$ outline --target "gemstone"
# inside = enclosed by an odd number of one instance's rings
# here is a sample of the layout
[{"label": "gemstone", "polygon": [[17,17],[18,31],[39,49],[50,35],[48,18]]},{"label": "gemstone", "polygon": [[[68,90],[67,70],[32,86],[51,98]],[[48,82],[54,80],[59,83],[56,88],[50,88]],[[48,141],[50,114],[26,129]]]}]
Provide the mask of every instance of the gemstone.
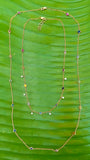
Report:
[{"label": "gemstone", "polygon": [[8,30],[8,33],[11,33],[11,30]]},{"label": "gemstone", "polygon": [[42,11],[47,9],[47,7],[42,7],[41,9]]},{"label": "gemstone", "polygon": [[14,129],[13,132],[16,132],[16,129]]},{"label": "gemstone", "polygon": [[79,58],[79,56],[76,57]]},{"label": "gemstone", "polygon": [[64,68],[62,71],[64,72]]},{"label": "gemstone", "polygon": [[34,148],[30,147],[30,151],[31,150]]},{"label": "gemstone", "polygon": [[69,13],[66,13],[67,16],[69,16]]},{"label": "gemstone", "polygon": [[25,89],[27,86],[27,84],[24,84]]},{"label": "gemstone", "polygon": [[24,49],[21,49],[22,52],[24,52]]},{"label": "gemstone", "polygon": [[64,97],[61,98],[64,99]]},{"label": "gemstone", "polygon": [[55,152],[58,152],[60,150],[56,149]]},{"label": "gemstone", "polygon": [[22,78],[25,76],[21,75],[21,79]]},{"label": "gemstone", "polygon": [[17,12],[19,14],[22,12],[19,12],[21,11]]},{"label": "gemstone", "polygon": [[56,105],[57,107],[57,104]]},{"label": "gemstone", "polygon": [[66,51],[64,51],[64,54],[66,54]]},{"label": "gemstone", "polygon": [[79,110],[81,110],[81,106],[79,106]]},{"label": "gemstone", "polygon": [[44,17],[39,18],[42,20],[46,20],[46,18]]},{"label": "gemstone", "polygon": [[22,67],[23,71],[25,68],[23,65]]},{"label": "gemstone", "polygon": [[30,103],[30,102],[28,102],[27,104],[29,107]]},{"label": "gemstone", "polygon": [[76,131],[75,132],[74,130],[73,135],[76,135]]},{"label": "gemstone", "polygon": [[24,96],[26,96],[25,92],[23,95]]},{"label": "gemstone", "polygon": [[64,79],[65,80],[67,80],[66,76]]},{"label": "gemstone", "polygon": [[39,112],[39,114],[42,114],[42,112]]},{"label": "gemstone", "polygon": [[49,112],[49,115],[51,115],[51,112]]},{"label": "gemstone", "polygon": [[11,83],[12,81],[10,78],[9,82]]},{"label": "gemstone", "polygon": [[78,33],[80,33],[80,30],[78,30]]},{"label": "gemstone", "polygon": [[9,55],[9,58],[12,58],[12,55]]},{"label": "gemstone", "polygon": [[80,80],[77,82],[80,83]]},{"label": "gemstone", "polygon": [[62,90],[64,90],[64,87],[62,87]]},{"label": "gemstone", "polygon": [[11,104],[12,107],[14,107],[14,104]]},{"label": "gemstone", "polygon": [[31,112],[31,115],[33,115],[33,112]]}]

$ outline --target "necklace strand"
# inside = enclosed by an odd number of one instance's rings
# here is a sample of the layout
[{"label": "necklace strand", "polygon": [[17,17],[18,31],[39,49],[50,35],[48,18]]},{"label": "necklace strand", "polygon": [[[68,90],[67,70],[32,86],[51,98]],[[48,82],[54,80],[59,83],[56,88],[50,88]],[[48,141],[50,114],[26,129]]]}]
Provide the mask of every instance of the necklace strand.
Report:
[{"label": "necklace strand", "polygon": [[[10,56],[9,54],[10,62],[10,81],[9,79],[10,84],[12,100],[12,105],[11,103],[12,109],[11,115],[13,131],[15,134],[19,139],[26,147],[27,148],[30,150],[50,150],[56,152],[57,152],[63,148],[70,140],[74,135],[76,135],[77,130],[79,125],[81,109],[81,104],[80,91],[80,87],[79,70],[79,60],[78,62],[79,56],[79,43],[80,27],[79,23],[72,15],[68,15],[70,14],[66,12],[61,10],[55,9],[44,7],[43,7],[39,9],[35,9],[26,11],[21,11],[17,12],[14,16],[11,17],[10,22],[8,33],[9,33],[9,50]],[[47,9],[51,11],[56,11],[61,12],[72,18],[73,18],[73,19],[78,25],[78,29],[77,34],[78,32],[77,48],[77,72],[78,86],[79,102],[79,111],[78,118],[75,130],[73,132],[71,135],[64,143],[61,147],[57,149],[49,148],[35,148],[31,147],[28,145],[26,143],[19,135],[16,130],[14,126],[14,120],[13,116],[14,110],[14,103],[12,83],[12,61],[11,44],[11,25],[14,18],[18,15],[22,13],[24,13],[34,11],[42,11],[47,10]],[[53,109],[57,107],[57,106],[64,97],[63,98],[64,88],[64,80],[66,80],[66,78],[64,78],[65,64],[66,47],[66,43],[65,30],[63,22],[62,23],[61,19],[57,19],[57,18],[50,19],[42,17],[38,18],[32,18],[28,19],[28,20],[24,25],[23,33],[22,44],[22,50],[21,48],[22,56],[22,62],[23,76],[22,74],[21,78],[24,78],[25,96],[26,94],[27,103],[29,107],[33,114],[33,112],[34,112],[38,114],[50,113]],[[63,28],[64,34],[64,43],[65,41],[64,55],[63,70],[62,69],[63,73],[63,81],[62,86],[63,84],[62,91],[60,98],[54,107],[48,111],[44,112],[39,112],[33,111],[29,102],[28,96],[27,93],[27,86],[25,77],[24,68],[23,51],[24,53],[23,45],[24,37],[24,33],[26,25],[30,20],[38,20],[36,19],[40,19],[42,20],[39,26],[39,29],[41,29],[41,27],[44,22],[44,21],[49,20],[56,20],[61,22]]]},{"label": "necklace strand", "polygon": [[[26,23],[25,22],[23,31],[22,44],[22,50],[21,48],[22,56],[22,63],[23,75],[22,76],[24,79],[25,95],[27,100],[27,103],[31,111],[31,114],[35,113],[40,114],[49,113],[50,116],[51,111],[55,109],[60,102],[62,98],[63,100],[64,96],[63,98],[64,86],[64,76],[65,66],[65,62],[66,48],[66,41],[65,34],[65,30],[63,22],[59,19],[54,18],[56,19],[52,18],[54,19],[43,18],[45,17],[41,17],[39,18],[32,18],[28,19]],[[27,92],[27,85],[25,77],[25,73],[24,69],[25,71],[24,62],[23,54],[24,52],[23,46],[24,40],[24,36],[25,28],[27,24],[30,20],[39,20],[37,19],[42,19],[40,20],[45,19],[45,21],[48,20],[55,20],[60,21],[63,27],[64,33],[64,39],[65,43],[64,56],[63,69],[62,68],[63,74],[63,80],[62,84],[63,88],[62,86],[62,92],[60,97],[58,101],[53,108],[52,107],[49,111],[43,112],[37,112],[33,110],[32,109],[31,105],[30,104]]]}]

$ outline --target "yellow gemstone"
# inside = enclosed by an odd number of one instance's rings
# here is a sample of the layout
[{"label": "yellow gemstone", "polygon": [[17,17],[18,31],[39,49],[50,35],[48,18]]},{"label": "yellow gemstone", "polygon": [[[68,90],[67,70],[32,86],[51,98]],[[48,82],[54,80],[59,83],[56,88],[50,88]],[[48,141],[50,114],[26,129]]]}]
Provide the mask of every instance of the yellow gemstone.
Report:
[{"label": "yellow gemstone", "polygon": [[81,110],[81,108],[83,107],[79,106],[79,110]]},{"label": "yellow gemstone", "polygon": [[25,85],[24,83],[24,87],[27,87],[26,83]]}]

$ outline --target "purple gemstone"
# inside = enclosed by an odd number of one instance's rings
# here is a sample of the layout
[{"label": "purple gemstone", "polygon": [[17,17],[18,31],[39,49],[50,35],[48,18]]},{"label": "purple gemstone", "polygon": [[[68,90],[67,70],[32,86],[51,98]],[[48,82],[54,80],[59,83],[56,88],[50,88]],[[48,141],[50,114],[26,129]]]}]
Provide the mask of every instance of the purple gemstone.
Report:
[{"label": "purple gemstone", "polygon": [[64,72],[64,69],[63,70]]},{"label": "purple gemstone", "polygon": [[57,104],[56,105],[57,107]]},{"label": "purple gemstone", "polygon": [[8,33],[11,33],[11,30],[8,30]]},{"label": "purple gemstone", "polygon": [[62,87],[62,91],[64,88],[65,87]]},{"label": "purple gemstone", "polygon": [[19,10],[18,14],[22,13],[20,12]]}]

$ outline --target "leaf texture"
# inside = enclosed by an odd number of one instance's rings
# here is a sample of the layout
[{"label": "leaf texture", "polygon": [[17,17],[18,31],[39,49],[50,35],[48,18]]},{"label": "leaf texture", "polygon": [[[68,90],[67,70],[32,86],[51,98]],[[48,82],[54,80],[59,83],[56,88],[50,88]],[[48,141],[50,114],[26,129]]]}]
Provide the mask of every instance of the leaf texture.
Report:
[{"label": "leaf texture", "polygon": [[[0,43],[1,49],[0,58],[1,56],[0,73],[0,82],[1,86],[0,95],[0,160],[19,160],[24,159],[29,160],[61,160],[59,159],[68,160],[80,160],[78,159],[86,160],[90,160],[90,130],[89,123],[90,117],[89,110],[90,112],[89,104],[90,100],[89,95],[89,60],[90,56],[88,52],[88,37],[89,33],[88,20],[88,9],[89,9],[87,0],[75,0],[71,1],[53,0],[41,1],[31,0],[15,0],[11,1],[10,0],[6,1],[1,1],[0,4],[1,8],[0,15],[0,32],[1,38]],[[80,36],[79,55],[79,64],[81,95],[81,102],[82,106],[81,117],[79,127],[77,131],[77,135],[72,138],[63,149],[62,149],[57,153],[50,151],[31,151],[27,149],[15,135],[12,130],[11,115],[11,97],[9,81],[10,70],[9,49],[9,42],[8,31],[10,19],[17,11],[29,10],[41,8],[42,6],[46,6],[50,8],[58,9],[66,11],[73,15],[80,23],[80,28],[81,32]],[[29,145],[40,148],[52,148],[56,149],[63,145],[64,143],[74,130],[76,126],[78,117],[78,96],[77,73],[77,63],[76,59],[77,51],[77,32],[78,28],[76,23],[72,19],[67,17],[62,13],[54,11],[50,11],[41,11],[24,13],[18,16],[13,20],[12,25],[11,43],[12,51],[12,81],[15,107],[14,108],[14,120],[15,126],[21,138]],[[50,117],[48,114],[40,115],[35,114],[31,115],[30,110],[26,104],[26,98],[22,95],[25,91],[23,85],[23,81],[20,76],[22,75],[22,65],[21,52],[22,40],[23,26],[26,21],[30,18],[37,18],[35,17],[57,18],[62,20],[65,26],[66,33],[67,49],[65,68],[65,77],[67,77],[67,81],[64,82],[65,84],[64,100],[61,101],[57,108],[52,111],[52,115]],[[62,82],[62,72],[63,60],[64,44],[63,29],[61,23],[55,20],[51,21],[46,21],[42,26],[41,30],[38,30],[38,26],[40,22],[40,20],[35,21],[33,20],[27,24],[25,31],[24,44],[24,56],[25,72],[27,84],[27,90],[30,101],[33,109],[39,112],[49,110],[55,105],[61,94]]]}]

